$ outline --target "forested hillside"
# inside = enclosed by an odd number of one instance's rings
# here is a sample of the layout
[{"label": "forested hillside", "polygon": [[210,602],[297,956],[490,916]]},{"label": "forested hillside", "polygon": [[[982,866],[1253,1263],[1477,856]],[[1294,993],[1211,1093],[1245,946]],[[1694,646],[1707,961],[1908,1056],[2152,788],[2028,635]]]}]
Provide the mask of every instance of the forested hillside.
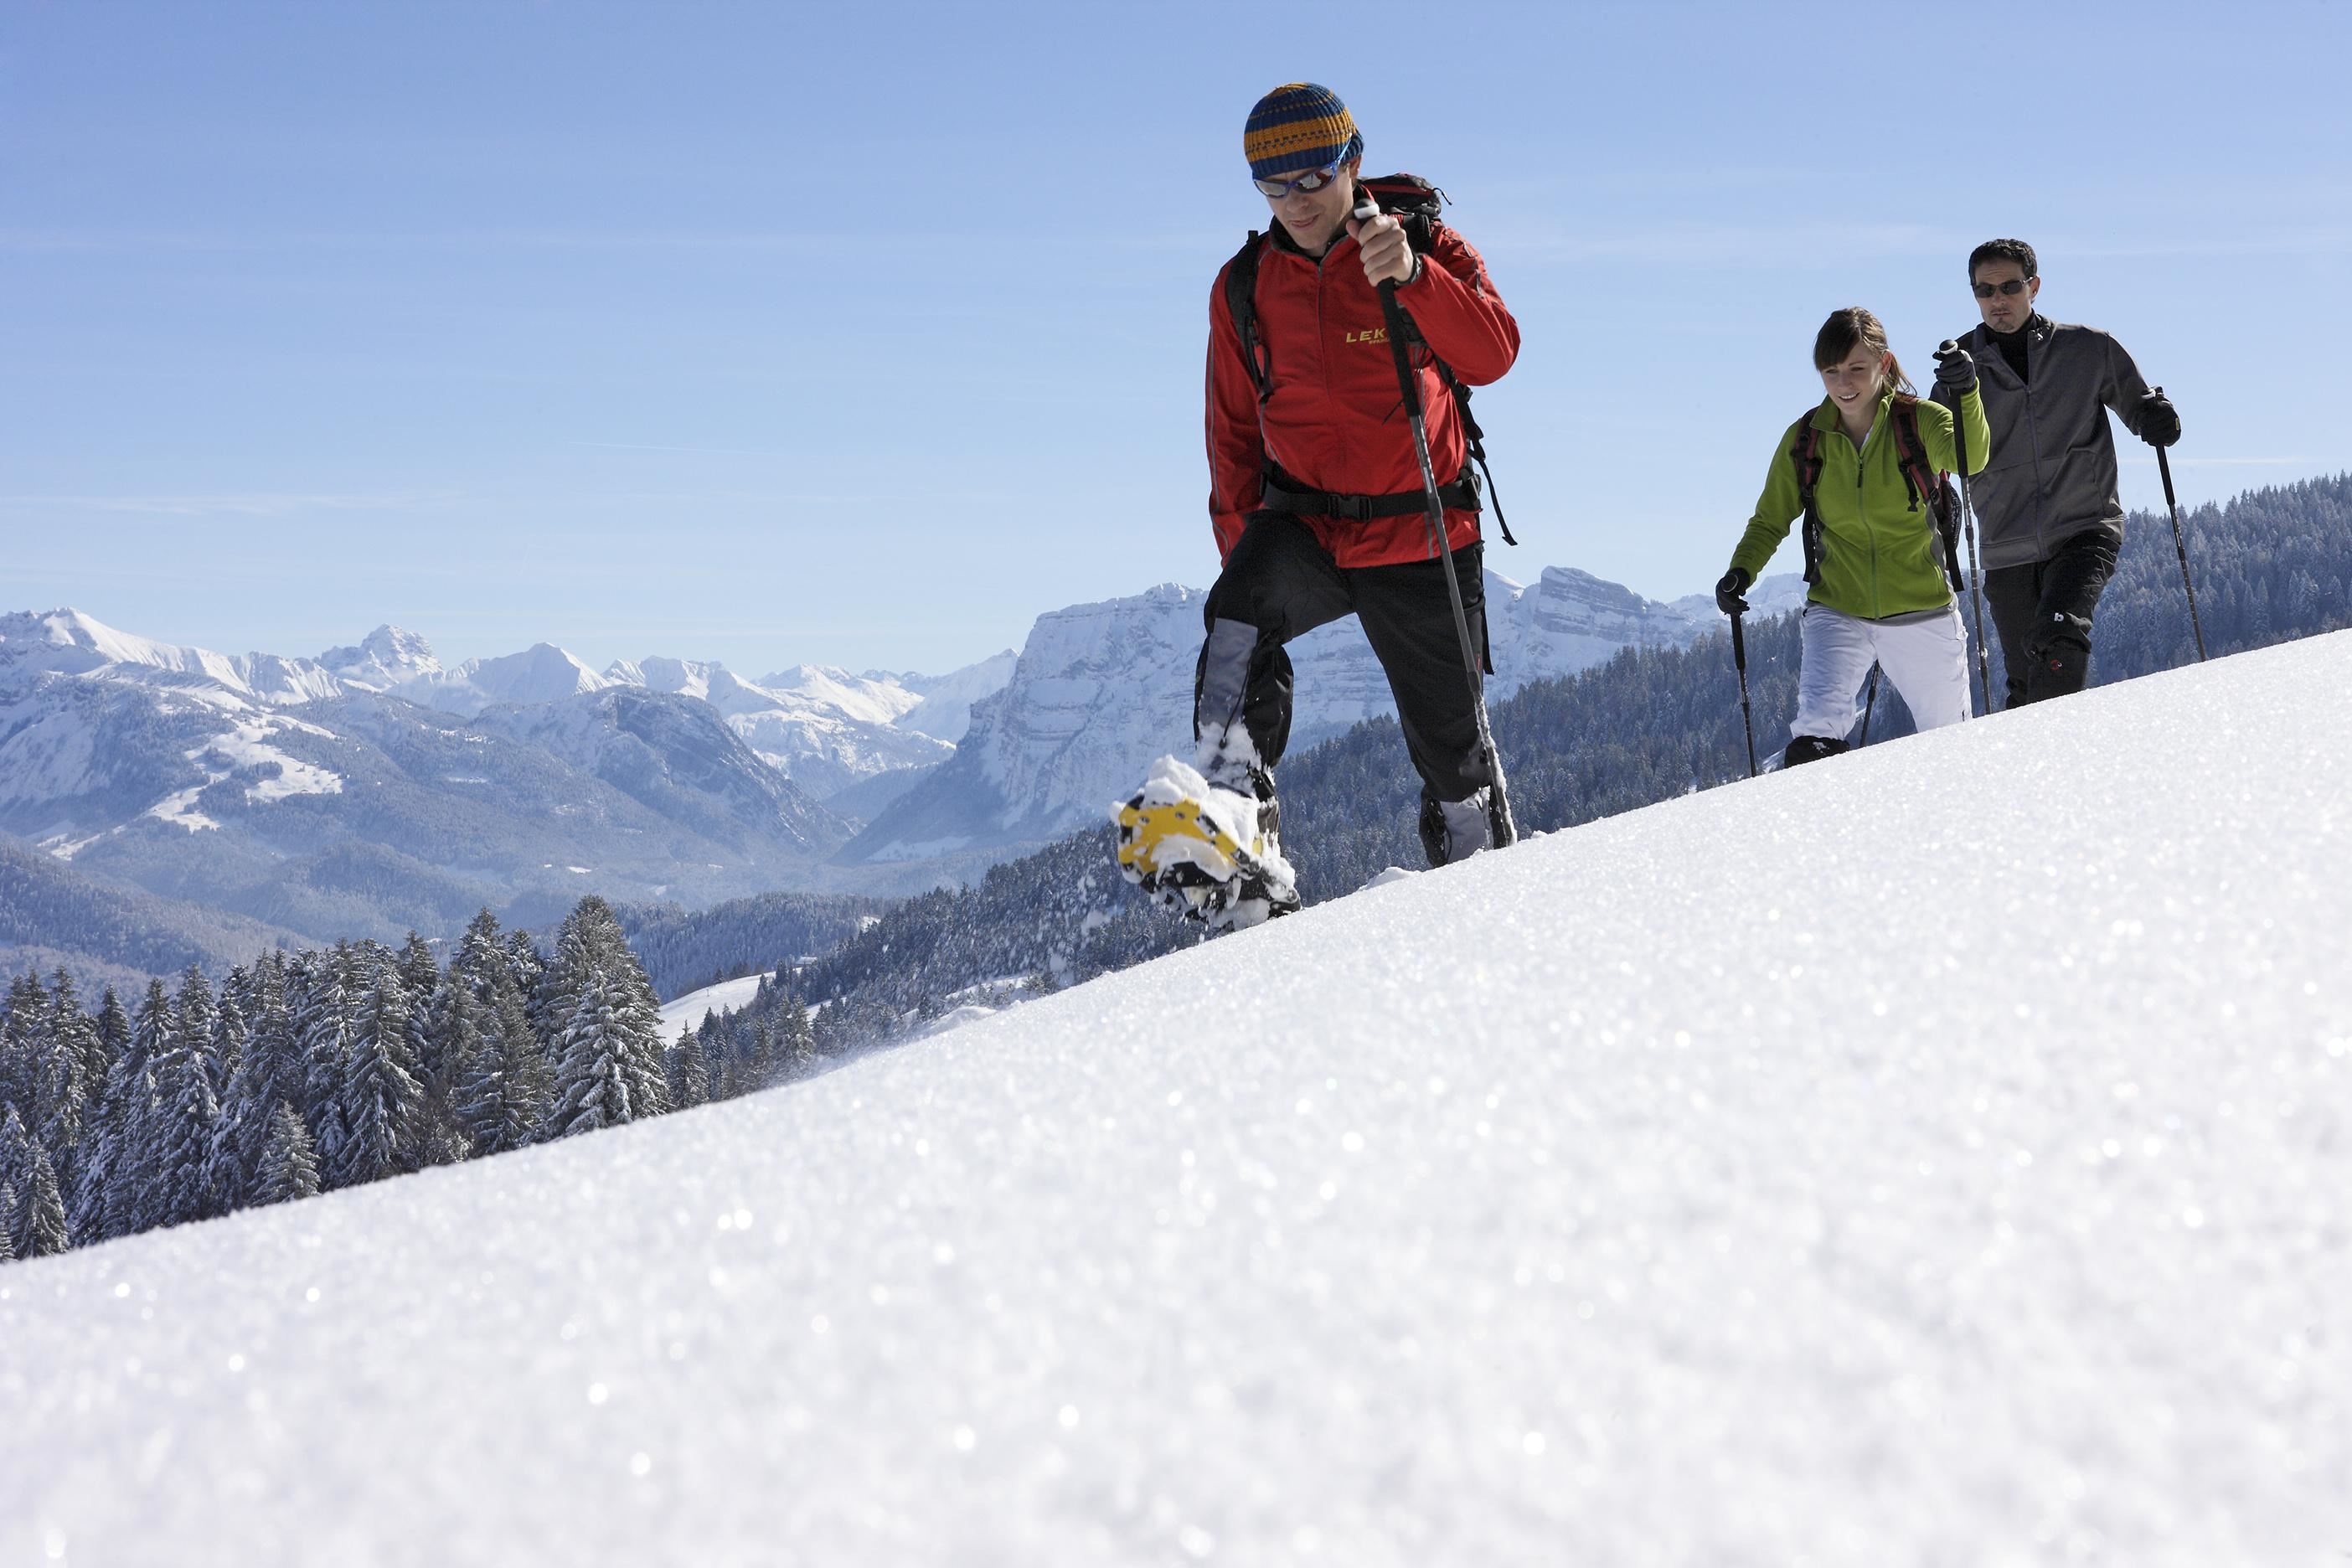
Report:
[{"label": "forested hillside", "polygon": [[591,896],[564,921],[549,952],[483,910],[443,964],[414,932],[399,949],[365,940],[290,953],[272,948],[215,987],[193,963],[172,989],[155,978],[128,1005],[110,985],[92,1000],[69,969],[17,977],[0,1006],[0,1259],[39,1255],[625,1123],[761,1087],[812,1052],[807,1018],[745,1032],[758,1054],[735,1057],[688,1037],[665,1044],[652,987],[609,908]]},{"label": "forested hillside", "polygon": [[39,848],[0,834],[0,973],[48,969],[66,963],[90,983],[129,985],[154,973],[173,973],[193,963],[214,974],[295,937],[291,932],[236,913],[98,881]]},{"label": "forested hillside", "polygon": [[614,916],[661,999],[667,1000],[700,987],[761,971],[771,972],[830,950],[893,905],[894,900],[772,892],[691,911],[675,904],[615,906]]}]

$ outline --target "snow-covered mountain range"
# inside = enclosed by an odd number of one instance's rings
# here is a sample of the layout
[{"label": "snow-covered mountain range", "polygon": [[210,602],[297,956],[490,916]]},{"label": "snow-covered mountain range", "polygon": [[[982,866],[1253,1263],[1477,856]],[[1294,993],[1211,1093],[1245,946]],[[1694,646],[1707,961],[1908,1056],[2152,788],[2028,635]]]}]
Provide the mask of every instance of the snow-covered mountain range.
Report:
[{"label": "snow-covered mountain range", "polygon": [[949,755],[968,724],[970,703],[1003,686],[1015,661],[1011,650],[944,676],[881,672],[855,675],[835,668],[805,665],[748,681],[714,662],[660,657],[615,661],[600,674],[562,648],[543,642],[518,654],[443,668],[423,638],[387,625],[355,647],[330,649],[316,662],[341,683],[469,718],[495,705],[539,705],[620,686],[683,696],[709,704],[758,753],[820,800],[877,774],[937,764]]},{"label": "snow-covered mountain range", "polygon": [[2136,679],[1612,817],[1326,904],[773,1090],[626,1128],[0,1268],[0,1562],[257,1567],[329,1563],[1820,1564],[2320,1565],[2352,1546],[2352,736],[2339,721],[2352,633]]},{"label": "snow-covered mountain range", "polygon": [[[972,729],[952,759],[881,810],[842,854],[845,861],[917,860],[951,851],[1034,843],[1101,820],[1106,803],[1131,789],[1152,756],[1189,743],[1192,680],[1203,627],[1204,591],[1167,584],[1140,595],[1053,612],[1037,619],[1005,689],[972,707]],[[1485,580],[1496,676],[1487,689],[1496,701],[1529,682],[1576,673],[1630,647],[1684,644],[1723,624],[1709,595],[1661,604],[1575,569],[1548,568],[1527,586],[1490,571]],[[1394,708],[1384,676],[1351,616],[1290,644],[1298,704],[1289,748],[1295,753]],[[1774,615],[1802,602],[1802,579],[1790,575],[1768,578],[1748,595],[1756,614]]]},{"label": "snow-covered mountain range", "polygon": [[552,647],[442,670],[422,641],[391,627],[316,659],[225,655],[136,637],[72,611],[0,616],[0,828],[94,877],[173,900],[193,900],[315,938],[446,930],[486,903],[514,919],[541,920],[592,889],[619,899],[676,898],[690,902],[839,879],[823,864],[852,827],[751,745],[710,703],[602,679]]}]

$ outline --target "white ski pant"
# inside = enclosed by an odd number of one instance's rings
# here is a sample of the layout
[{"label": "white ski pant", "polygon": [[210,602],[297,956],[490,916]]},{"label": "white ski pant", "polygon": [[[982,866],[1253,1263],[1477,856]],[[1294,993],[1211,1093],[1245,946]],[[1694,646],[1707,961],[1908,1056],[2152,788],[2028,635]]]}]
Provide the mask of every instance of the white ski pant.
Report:
[{"label": "white ski pant", "polygon": [[1815,604],[1803,608],[1801,624],[1802,650],[1797,716],[1791,725],[1792,738],[1813,737],[1843,741],[1862,716],[1858,697],[1874,661],[1878,664],[1901,695],[1922,731],[1963,721],[1970,712],[1966,634],[1956,603],[1942,612],[1874,622]]}]

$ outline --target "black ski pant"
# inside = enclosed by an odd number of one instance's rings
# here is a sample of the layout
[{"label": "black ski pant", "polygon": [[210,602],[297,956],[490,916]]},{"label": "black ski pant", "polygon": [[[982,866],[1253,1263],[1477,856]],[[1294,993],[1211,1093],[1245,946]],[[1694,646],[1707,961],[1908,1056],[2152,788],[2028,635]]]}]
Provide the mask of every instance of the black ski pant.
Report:
[{"label": "black ski pant", "polygon": [[[1365,568],[1341,568],[1304,524],[1289,514],[1260,511],[1251,517],[1205,602],[1206,637],[1196,674],[1194,739],[1227,733],[1238,717],[1262,764],[1271,770],[1286,750],[1293,714],[1293,671],[1284,644],[1354,612],[1390,683],[1412,763],[1430,799],[1465,800],[1488,782],[1479,743],[1477,717],[1453,617],[1444,563],[1434,559]],[[1452,552],[1474,645],[1491,674],[1484,614],[1482,545],[1475,542]]]},{"label": "black ski pant", "polygon": [[1982,588],[2000,644],[2007,673],[2005,708],[2080,691],[2086,685],[2092,649],[2092,626],[2097,602],[2116,566],[2119,540],[2110,530],[2094,529],[2067,538],[2043,561],[1986,572]]}]

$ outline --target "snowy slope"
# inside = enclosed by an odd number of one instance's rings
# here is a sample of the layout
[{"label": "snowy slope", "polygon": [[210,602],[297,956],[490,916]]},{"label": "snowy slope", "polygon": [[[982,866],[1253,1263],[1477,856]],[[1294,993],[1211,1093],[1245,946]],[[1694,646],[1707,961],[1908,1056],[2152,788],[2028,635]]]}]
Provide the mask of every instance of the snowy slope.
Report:
[{"label": "snowy slope", "polygon": [[2137,681],[1646,809],[1341,900],[772,1093],[597,1137],[0,1271],[0,1560],[82,1563],[969,1563],[1808,1564],[2321,1564],[2352,1549],[2352,1226],[2351,633]]},{"label": "snowy slope", "polygon": [[739,1009],[753,1000],[761,984],[769,976],[763,973],[721,982],[689,993],[662,1005],[659,1014],[664,1042],[674,1040],[681,1026],[698,1029],[709,1014]]}]

